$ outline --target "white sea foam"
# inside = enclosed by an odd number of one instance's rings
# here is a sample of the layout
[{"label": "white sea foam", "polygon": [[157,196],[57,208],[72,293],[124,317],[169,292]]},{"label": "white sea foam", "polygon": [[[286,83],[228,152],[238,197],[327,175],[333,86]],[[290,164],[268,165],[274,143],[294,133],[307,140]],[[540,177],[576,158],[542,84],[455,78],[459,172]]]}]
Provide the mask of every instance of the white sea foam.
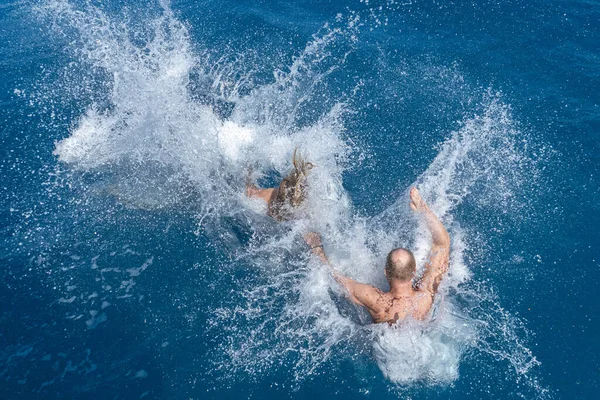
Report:
[{"label": "white sea foam", "polygon": [[226,121],[220,128],[218,131],[218,138],[220,150],[227,159],[232,162],[238,161],[241,157],[241,153],[251,145],[255,139],[256,132],[253,129],[239,125],[231,121]]},{"label": "white sea foam", "polygon": [[[471,272],[463,254],[479,244],[476,237],[470,241],[461,226],[453,217],[453,212],[466,199],[485,206],[488,195],[500,202],[512,202],[514,192],[519,190],[523,175],[532,171],[517,143],[518,134],[507,108],[495,97],[491,97],[481,114],[468,120],[441,145],[438,155],[416,183],[431,207],[448,227],[452,238],[451,262],[448,275],[442,283],[431,321],[425,323],[405,321],[393,329],[383,325],[368,325],[368,316],[342,301],[343,293],[319,264],[312,260],[308,268],[299,260],[295,266],[285,265],[288,261],[282,250],[292,248],[293,239],[257,242],[252,250],[256,263],[266,272],[263,283],[254,282],[255,287],[244,292],[242,297],[247,307],[235,307],[235,314],[221,310],[216,315],[217,325],[234,319],[241,326],[250,326],[250,333],[244,328],[242,332],[233,327],[229,333],[235,339],[224,349],[235,370],[244,370],[255,374],[284,359],[293,361],[297,380],[315,371],[342,348],[351,345],[360,353],[368,352],[388,379],[404,387],[416,382],[430,384],[449,384],[458,379],[461,361],[467,351],[479,351],[507,361],[524,377],[538,363],[521,339],[525,331],[518,320],[502,311],[493,295],[479,285],[471,286]],[[302,221],[288,234],[298,240],[304,225],[315,226],[324,234],[326,250],[339,270],[358,280],[386,288],[383,272],[384,258],[389,250],[398,246],[414,249],[420,272],[425,262],[430,242],[427,231],[409,210],[407,196],[403,195],[385,211],[369,220],[355,215],[349,202],[330,202],[327,208],[311,207],[310,215],[318,215],[315,221]],[[490,176],[500,178],[486,184],[486,190],[479,190],[478,185]],[[313,197],[321,198],[320,186],[311,186]],[[285,306],[270,299],[274,296],[285,300]],[[256,323],[263,320],[268,315],[268,323]]]},{"label": "white sea foam", "polygon": [[[253,88],[249,94],[221,90],[224,86],[236,88],[236,82],[224,84],[225,76],[192,51],[188,31],[164,3],[162,14],[148,22],[151,32],[142,43],[133,40],[127,27],[89,4],[80,10],[66,1],[54,1],[39,9],[58,26],[67,25],[78,32],[75,53],[82,65],[105,72],[107,104],[92,104],[66,138],[56,144],[55,155],[74,171],[111,171],[106,183],[109,193],[135,207],[161,208],[181,201],[178,191],[191,187],[198,195],[194,199],[200,225],[210,234],[211,229],[222,234],[231,228],[221,217],[230,216],[249,224],[254,234],[249,245],[233,244],[237,262],[219,268],[248,268],[260,272],[254,279],[239,282],[235,294],[214,310],[214,318],[209,323],[209,332],[222,341],[214,356],[215,370],[225,374],[246,373],[253,378],[285,365],[298,383],[336,356],[372,358],[389,380],[403,386],[414,383],[449,384],[458,378],[460,363],[467,349],[482,351],[499,359],[508,359],[522,376],[537,362],[519,338],[513,317],[495,312],[495,300],[468,287],[471,274],[462,254],[472,246],[452,212],[467,198],[485,207],[511,205],[513,191],[519,189],[526,158],[521,155],[517,143],[518,132],[507,108],[496,96],[490,96],[482,113],[464,121],[463,127],[450,135],[427,170],[416,182],[426,200],[449,228],[452,239],[451,266],[435,308],[433,321],[426,323],[406,322],[393,329],[383,325],[371,326],[367,316],[346,301],[340,289],[321,265],[306,256],[300,235],[308,228],[322,232],[331,259],[343,273],[383,288],[386,284],[382,272],[385,255],[394,246],[411,247],[422,267],[430,241],[408,209],[406,194],[374,219],[358,215],[341,183],[351,153],[358,150],[345,138],[343,121],[346,107],[340,98],[306,117],[304,110],[328,75],[343,65],[358,36],[355,19],[340,28],[327,27],[312,39],[286,71],[277,71],[271,84]],[[310,173],[310,193],[305,208],[305,219],[276,226],[251,211],[257,204],[243,197],[243,184],[248,165],[258,177],[273,171],[283,176],[290,170],[290,158],[297,145],[316,166]],[[209,104],[201,104],[190,96],[188,85],[193,68],[205,74],[201,79],[213,81],[214,98],[232,103],[233,110],[226,120]],[[498,347],[494,344],[499,338],[509,344]],[[483,316],[472,311],[487,306]],[[99,317],[88,322],[92,327],[101,322]],[[215,240],[225,240],[226,235],[215,235]]]}]

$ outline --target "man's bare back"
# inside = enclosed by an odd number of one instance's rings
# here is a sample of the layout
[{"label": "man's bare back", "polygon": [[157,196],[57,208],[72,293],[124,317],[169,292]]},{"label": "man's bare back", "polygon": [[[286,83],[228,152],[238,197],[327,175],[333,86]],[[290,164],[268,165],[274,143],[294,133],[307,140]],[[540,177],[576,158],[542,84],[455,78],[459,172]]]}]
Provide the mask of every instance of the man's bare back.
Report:
[{"label": "man's bare back", "polygon": [[366,308],[370,314],[374,323],[381,323],[386,322],[391,324],[409,317],[418,320],[426,319],[430,311],[440,282],[448,268],[450,245],[450,238],[445,228],[425,203],[416,188],[412,188],[410,192],[410,207],[423,216],[432,236],[432,243],[428,260],[425,266],[424,272],[418,286],[414,287],[412,283],[416,269],[416,263],[414,257],[410,251],[400,248],[392,250],[387,257],[385,271],[390,287],[389,292],[384,292],[372,285],[360,283],[335,271],[324,252],[320,237],[317,233],[312,232],[305,235],[305,239],[313,251],[324,263],[330,267],[334,277],[347,291],[351,301]]},{"label": "man's bare back", "polygon": [[374,323],[381,323],[385,322],[392,324],[399,320],[403,320],[409,317],[416,320],[423,320],[427,317],[432,305],[433,299],[429,294],[414,290],[409,294],[396,296],[390,292],[383,292],[377,288],[373,288],[379,293],[373,305],[366,307],[372,318]]}]

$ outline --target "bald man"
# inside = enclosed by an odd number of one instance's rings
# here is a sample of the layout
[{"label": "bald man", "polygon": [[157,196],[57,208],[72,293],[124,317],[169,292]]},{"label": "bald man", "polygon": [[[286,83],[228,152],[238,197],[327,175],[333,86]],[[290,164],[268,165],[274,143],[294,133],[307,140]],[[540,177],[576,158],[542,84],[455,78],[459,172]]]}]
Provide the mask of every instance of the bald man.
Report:
[{"label": "bald man", "polygon": [[410,192],[410,207],[424,218],[431,233],[432,243],[427,262],[422,278],[417,286],[413,285],[416,269],[415,257],[409,250],[402,248],[394,249],[388,254],[384,272],[390,287],[389,291],[385,292],[371,285],[360,283],[335,271],[324,252],[320,237],[317,233],[312,232],[305,235],[305,239],[312,251],[330,268],[334,278],[347,290],[348,297],[355,303],[366,308],[370,314],[374,323],[381,323],[386,322],[390,325],[409,317],[418,320],[425,320],[429,314],[440,283],[447,270],[449,262],[450,240],[448,233],[443,225],[422,199],[417,189],[413,187]]}]

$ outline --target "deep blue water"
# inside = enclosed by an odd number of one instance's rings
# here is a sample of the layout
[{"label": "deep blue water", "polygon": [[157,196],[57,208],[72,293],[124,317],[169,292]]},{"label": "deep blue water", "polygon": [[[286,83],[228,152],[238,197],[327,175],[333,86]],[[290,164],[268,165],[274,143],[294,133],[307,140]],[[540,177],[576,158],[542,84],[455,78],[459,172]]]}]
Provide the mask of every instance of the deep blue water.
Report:
[{"label": "deep blue water", "polygon": [[[3,398],[326,398],[520,398],[595,399],[600,388],[599,300],[600,152],[600,3],[592,1],[361,1],[174,1],[166,8],[154,2],[70,2],[0,2],[1,215],[0,386]],[[426,374],[404,383],[385,376],[370,351],[371,337],[359,328],[347,337],[342,328],[318,327],[318,318],[363,326],[362,315],[331,293],[340,315],[311,317],[303,286],[313,274],[299,238],[287,245],[290,226],[277,226],[226,193],[242,190],[244,165],[228,164],[218,149],[192,138],[206,134],[213,117],[197,117],[199,104],[220,120],[255,126],[259,135],[307,138],[322,171],[338,176],[351,203],[335,221],[349,230],[368,219],[366,240],[377,258],[379,232],[402,242],[409,230],[388,217],[413,181],[426,186],[433,165],[453,143],[467,154],[443,193],[455,203],[446,216],[461,247],[469,277],[447,288],[445,295],[479,333],[461,343],[455,378],[434,380]],[[100,128],[120,119],[106,141],[87,147],[83,140],[62,151],[57,142],[74,135],[91,109],[99,112]],[[258,165],[266,174],[261,184],[274,184],[283,167],[275,161]],[[344,109],[331,130],[324,121],[336,106]],[[327,155],[317,155],[319,147],[337,150],[334,167]],[[206,162],[193,169],[195,155],[198,150]],[[357,236],[339,234],[331,243],[339,243]],[[271,248],[271,237],[283,239]],[[303,317],[290,320],[285,311]]]}]

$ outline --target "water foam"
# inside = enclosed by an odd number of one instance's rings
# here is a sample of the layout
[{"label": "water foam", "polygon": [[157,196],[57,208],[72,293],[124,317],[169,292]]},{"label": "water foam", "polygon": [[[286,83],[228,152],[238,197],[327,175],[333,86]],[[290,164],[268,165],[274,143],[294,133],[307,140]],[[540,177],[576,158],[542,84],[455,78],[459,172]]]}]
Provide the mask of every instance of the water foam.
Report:
[{"label": "water foam", "polygon": [[[234,328],[227,334],[233,338],[224,349],[235,371],[244,370],[252,375],[263,374],[270,365],[286,363],[298,372],[294,377],[301,380],[311,373],[316,373],[344,348],[354,348],[359,356],[372,357],[388,379],[403,387],[420,381],[429,385],[450,384],[459,378],[460,363],[467,354],[478,351],[509,362],[518,377],[527,377],[532,367],[539,364],[522,339],[527,334],[522,322],[504,311],[490,289],[473,280],[464,252],[476,252],[477,240],[469,240],[468,235],[451,214],[467,199],[481,205],[488,203],[490,195],[499,202],[512,200],[518,194],[524,174],[531,173],[531,164],[518,144],[519,133],[511,119],[509,110],[496,96],[486,103],[482,114],[469,119],[443,143],[437,156],[416,183],[432,208],[449,228],[452,239],[451,268],[440,288],[440,295],[434,307],[432,320],[424,324],[416,321],[404,321],[394,329],[381,325],[368,325],[369,317],[344,303],[343,294],[324,269],[312,260],[307,268],[302,259],[290,265],[289,251],[294,249],[292,235],[297,241],[302,228],[293,229],[285,242],[285,250],[281,239],[255,243],[252,253],[257,264],[268,263],[263,278],[252,283],[255,288],[243,291],[235,302],[234,313],[218,310],[214,324],[219,327],[227,321],[236,321],[235,326],[254,327],[241,332]],[[350,204],[344,204],[336,217],[326,218],[327,224],[311,223],[319,226],[325,238],[326,250],[339,270],[358,280],[386,288],[382,270],[387,251],[398,246],[414,248],[421,271],[431,240],[408,209],[407,195],[403,195],[389,208],[374,218],[366,219],[354,213]],[[490,176],[499,177],[493,186],[488,183],[485,190],[478,190],[478,185]],[[272,298],[282,299],[284,303],[272,302]]]},{"label": "water foam", "polygon": [[[144,37],[134,36],[127,26],[112,20],[98,8],[87,4],[82,11],[66,1],[55,1],[39,9],[58,25],[65,24],[76,29],[79,46],[75,48],[75,54],[84,66],[103,71],[107,81],[106,103],[96,102],[90,105],[68,137],[56,143],[54,154],[75,171],[109,171],[106,185],[115,196],[128,199],[127,203],[145,208],[151,201],[153,208],[160,207],[159,195],[148,195],[156,190],[156,180],[148,176],[148,170],[161,177],[159,183],[175,188],[182,187],[182,180],[192,185],[201,197],[200,207],[215,216],[227,215],[239,208],[239,192],[248,166],[254,166],[258,175],[270,169],[286,174],[294,147],[299,146],[320,167],[318,171],[335,171],[331,174],[316,172],[313,179],[334,192],[340,181],[338,164],[347,152],[347,144],[340,138],[340,120],[344,107],[340,102],[325,110],[311,125],[299,126],[286,119],[299,117],[302,104],[309,98],[315,84],[308,86],[307,82],[330,73],[335,67],[326,65],[320,73],[313,71],[310,77],[302,76],[301,70],[317,69],[319,63],[330,64],[329,57],[317,54],[340,33],[333,30],[311,43],[286,74],[278,72],[274,83],[257,89],[252,95],[242,98],[231,92],[228,101],[236,101],[236,107],[228,120],[222,120],[209,104],[202,104],[193,100],[188,90],[189,78],[193,69],[202,70],[202,60],[191,52],[187,27],[174,18],[168,6],[163,3],[164,13],[149,22],[150,32]],[[165,197],[164,205],[171,205],[177,200],[172,193]],[[224,79],[218,71],[212,70],[214,80]],[[142,197],[135,198],[136,191]]]},{"label": "water foam", "polygon": [[[374,359],[388,380],[406,386],[414,383],[449,384],[458,379],[460,363],[468,349],[476,349],[511,362],[518,374],[524,377],[537,362],[521,341],[514,317],[497,311],[495,299],[476,291],[463,253],[472,246],[452,212],[468,198],[485,207],[508,207],[519,188],[527,158],[518,150],[518,132],[506,106],[497,97],[486,103],[482,114],[468,119],[441,147],[438,155],[417,183],[433,209],[449,227],[453,239],[451,266],[431,324],[407,321],[396,328],[369,325],[368,316],[348,304],[340,290],[322,266],[307,257],[301,246],[300,234],[308,228],[323,232],[327,251],[340,270],[356,279],[385,287],[381,266],[387,251],[397,245],[413,248],[422,266],[429,240],[408,211],[406,195],[374,219],[357,214],[341,182],[353,146],[345,137],[343,120],[347,107],[342,99],[327,100],[322,107],[315,107],[327,76],[342,67],[358,36],[354,21],[341,28],[327,27],[308,44],[286,71],[277,71],[271,84],[260,86],[243,95],[235,90],[223,92],[223,75],[191,50],[188,30],[163,3],[163,13],[149,22],[149,35],[134,38],[126,25],[112,19],[91,4],[80,10],[66,1],[55,1],[39,9],[59,26],[66,24],[77,31],[76,54],[82,65],[101,71],[106,80],[106,103],[92,103],[67,137],[56,144],[55,155],[73,171],[100,171],[110,194],[135,207],[159,208],[181,202],[180,190],[191,187],[198,195],[194,206],[202,229],[221,232],[232,230],[222,217],[233,217],[250,227],[251,237],[247,246],[234,242],[235,264],[218,267],[227,269],[248,268],[255,272],[251,279],[236,281],[237,290],[216,308],[208,330],[221,344],[214,350],[215,373],[233,377],[242,372],[255,380],[283,365],[293,371],[293,381],[299,383],[337,357]],[[310,194],[306,207],[308,218],[278,226],[248,209],[257,205],[242,195],[246,168],[253,165],[257,178],[274,171],[282,176],[289,169],[291,153],[298,145],[317,166],[311,173]],[[207,74],[200,79],[212,80],[213,97],[233,104],[233,111],[224,119],[211,104],[197,102],[187,88],[192,70]],[[500,339],[507,344],[501,347],[492,344]]]}]

